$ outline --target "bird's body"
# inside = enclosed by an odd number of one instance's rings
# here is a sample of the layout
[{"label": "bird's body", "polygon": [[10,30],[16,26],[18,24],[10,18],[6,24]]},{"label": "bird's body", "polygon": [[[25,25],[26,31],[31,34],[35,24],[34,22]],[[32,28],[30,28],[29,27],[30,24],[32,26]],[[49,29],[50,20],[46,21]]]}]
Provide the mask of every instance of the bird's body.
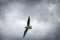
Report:
[{"label": "bird's body", "polygon": [[24,38],[28,30],[28,29],[32,29],[32,27],[30,25],[30,17],[29,15],[27,22],[27,26],[25,27],[26,29],[24,32],[23,38]]}]

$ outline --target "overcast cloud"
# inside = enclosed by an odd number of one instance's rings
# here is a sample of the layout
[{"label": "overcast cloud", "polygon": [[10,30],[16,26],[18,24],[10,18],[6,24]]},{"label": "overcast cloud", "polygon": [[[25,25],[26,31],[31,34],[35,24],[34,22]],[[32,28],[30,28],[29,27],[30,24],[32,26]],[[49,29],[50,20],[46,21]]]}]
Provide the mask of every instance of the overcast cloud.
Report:
[{"label": "overcast cloud", "polygon": [[[60,0],[0,0],[0,40],[56,40],[60,40]],[[27,32],[27,34],[24,39],[23,38],[23,34],[25,29],[24,26],[25,28],[27,21],[29,15],[31,19],[31,23],[32,29]]]}]

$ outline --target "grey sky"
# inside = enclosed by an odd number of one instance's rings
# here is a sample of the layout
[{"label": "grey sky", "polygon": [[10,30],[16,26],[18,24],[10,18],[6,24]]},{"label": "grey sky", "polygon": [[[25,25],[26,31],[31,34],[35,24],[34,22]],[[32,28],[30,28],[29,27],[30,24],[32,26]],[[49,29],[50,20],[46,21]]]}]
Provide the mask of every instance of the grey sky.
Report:
[{"label": "grey sky", "polygon": [[[60,30],[59,32],[60,28],[60,0],[0,0],[0,36],[1,34],[0,39],[2,40],[60,40]],[[31,21],[32,29],[28,31],[28,32],[25,38],[23,39],[23,34],[25,29],[24,28],[26,25],[27,19],[29,15],[31,17]]]}]

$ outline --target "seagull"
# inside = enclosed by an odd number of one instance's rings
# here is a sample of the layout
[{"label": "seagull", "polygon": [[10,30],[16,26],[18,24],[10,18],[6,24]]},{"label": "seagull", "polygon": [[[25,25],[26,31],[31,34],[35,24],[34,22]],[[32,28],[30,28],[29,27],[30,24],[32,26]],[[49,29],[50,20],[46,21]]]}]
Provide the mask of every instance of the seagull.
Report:
[{"label": "seagull", "polygon": [[23,38],[24,38],[26,34],[29,29],[33,29],[32,28],[30,25],[30,17],[29,15],[27,22],[27,26],[24,28],[26,28],[24,32]]}]

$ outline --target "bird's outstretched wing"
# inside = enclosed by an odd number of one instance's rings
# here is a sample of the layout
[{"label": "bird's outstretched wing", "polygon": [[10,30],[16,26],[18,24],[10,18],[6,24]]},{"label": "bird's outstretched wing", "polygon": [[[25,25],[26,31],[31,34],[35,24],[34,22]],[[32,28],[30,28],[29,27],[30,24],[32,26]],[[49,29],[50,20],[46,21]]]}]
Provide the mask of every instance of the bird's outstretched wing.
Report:
[{"label": "bird's outstretched wing", "polygon": [[30,17],[29,15],[27,22],[27,26],[31,25],[30,24]]},{"label": "bird's outstretched wing", "polygon": [[26,28],[26,30],[24,32],[23,38],[24,38],[28,30],[28,28]]}]

